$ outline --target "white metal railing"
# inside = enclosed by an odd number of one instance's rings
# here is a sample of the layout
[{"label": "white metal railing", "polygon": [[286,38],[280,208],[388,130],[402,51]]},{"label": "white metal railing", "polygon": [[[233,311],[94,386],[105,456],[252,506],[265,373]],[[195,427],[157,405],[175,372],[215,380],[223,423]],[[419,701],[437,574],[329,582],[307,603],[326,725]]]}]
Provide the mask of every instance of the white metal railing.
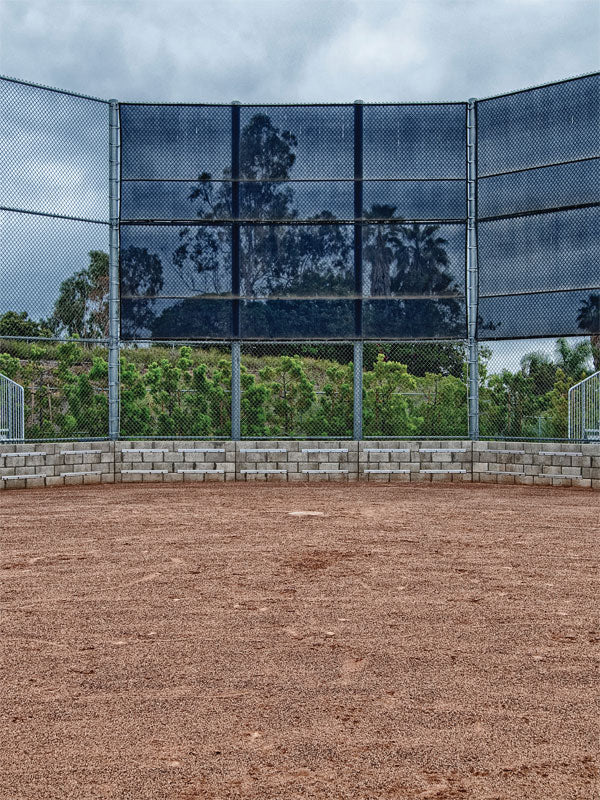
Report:
[{"label": "white metal railing", "polygon": [[568,435],[569,439],[592,440],[600,440],[600,370],[570,388],[568,394]]},{"label": "white metal railing", "polygon": [[24,437],[24,388],[4,375],[0,374],[0,441],[13,440],[22,440]]}]

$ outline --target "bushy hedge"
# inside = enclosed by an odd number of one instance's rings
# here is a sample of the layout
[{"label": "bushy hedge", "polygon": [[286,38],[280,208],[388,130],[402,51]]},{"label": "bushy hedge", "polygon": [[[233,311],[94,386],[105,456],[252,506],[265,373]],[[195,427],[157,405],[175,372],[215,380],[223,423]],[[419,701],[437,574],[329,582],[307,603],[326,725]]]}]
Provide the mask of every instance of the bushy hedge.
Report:
[{"label": "bushy hedge", "polygon": [[[231,359],[224,348],[184,348],[157,347],[123,350],[120,362],[120,391],[121,435],[127,437],[230,437]],[[318,351],[313,354],[268,356],[250,353],[242,363],[242,435],[248,437],[352,437],[353,427],[353,363],[319,357]],[[108,370],[106,350],[76,343],[29,343],[4,340],[0,354],[0,372],[26,386],[26,438],[106,437],[108,430]],[[438,366],[439,372],[410,373],[406,365],[381,352],[368,359],[363,376],[363,431],[365,436],[397,437],[434,436],[465,437],[468,429],[466,363],[462,363],[462,375],[445,374],[445,366]],[[568,388],[582,375],[569,375],[555,364],[546,365],[546,372],[535,372],[532,368],[487,375],[485,351],[480,366],[480,423],[482,436],[521,436],[566,437]],[[455,358],[451,371],[459,372]]]}]

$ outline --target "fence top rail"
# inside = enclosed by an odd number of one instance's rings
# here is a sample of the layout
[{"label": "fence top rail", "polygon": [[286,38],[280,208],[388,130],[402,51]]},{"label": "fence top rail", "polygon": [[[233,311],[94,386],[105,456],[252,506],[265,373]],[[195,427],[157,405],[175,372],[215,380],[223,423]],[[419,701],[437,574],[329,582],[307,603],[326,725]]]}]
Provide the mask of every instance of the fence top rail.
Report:
[{"label": "fence top rail", "polygon": [[96,102],[104,103],[108,105],[109,100],[86,94],[59,88],[35,82],[0,74],[0,80],[30,87],[67,95],[76,97]]},{"label": "fence top rail", "polygon": [[[327,107],[352,106],[359,102],[367,106],[391,106],[468,105],[468,100],[397,101],[375,102],[358,101],[350,102],[295,102],[263,103],[259,102],[243,103],[236,101],[229,103],[185,102],[135,101],[116,101],[120,104],[126,105],[149,106],[155,105],[170,106],[195,106],[224,107],[232,105],[251,107]],[[482,102],[568,82],[600,75],[599,71],[593,71],[520,88],[476,99],[476,102]],[[108,105],[111,100],[91,95],[59,88],[35,82],[0,74],[0,80],[102,103]]]}]

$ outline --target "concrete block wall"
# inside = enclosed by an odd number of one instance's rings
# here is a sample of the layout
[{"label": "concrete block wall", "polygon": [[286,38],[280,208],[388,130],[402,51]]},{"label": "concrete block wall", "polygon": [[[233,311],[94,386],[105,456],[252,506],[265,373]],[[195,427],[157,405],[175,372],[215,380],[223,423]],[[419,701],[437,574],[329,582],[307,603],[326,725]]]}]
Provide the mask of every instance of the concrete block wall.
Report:
[{"label": "concrete block wall", "polygon": [[415,442],[391,440],[359,442],[359,479],[381,482],[415,482],[458,481],[471,480],[471,441],[437,441]]},{"label": "concrete block wall", "polygon": [[120,482],[186,482],[235,480],[236,442],[172,441],[158,440],[145,442],[125,441],[114,442],[114,451],[115,481]]},{"label": "concrete block wall", "polygon": [[11,488],[26,488],[95,483],[114,483],[114,463],[113,444],[109,442],[69,442],[34,444],[5,444],[0,441],[0,490]]},{"label": "concrete block wall", "polygon": [[575,486],[581,488],[600,489],[600,443],[586,444],[523,442],[474,442],[472,469],[474,482],[480,482],[548,486]]},{"label": "concrete block wall", "polygon": [[235,481],[317,482],[324,481],[350,482],[361,480],[376,482],[430,482],[445,481],[579,487],[600,490],[600,442],[592,444],[429,440],[420,442],[396,440],[346,441],[181,441],[140,441],[13,444],[0,443],[0,489],[96,483]]}]

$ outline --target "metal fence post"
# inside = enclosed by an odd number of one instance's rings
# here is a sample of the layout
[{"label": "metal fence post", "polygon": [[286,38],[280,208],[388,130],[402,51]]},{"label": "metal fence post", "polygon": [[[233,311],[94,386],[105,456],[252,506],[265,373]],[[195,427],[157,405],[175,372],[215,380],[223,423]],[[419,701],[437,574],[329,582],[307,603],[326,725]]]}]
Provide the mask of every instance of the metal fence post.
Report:
[{"label": "metal fence post", "polygon": [[363,341],[358,341],[354,343],[354,350],[353,371],[354,375],[353,416],[353,437],[356,441],[362,439],[363,429],[362,423],[363,411]]},{"label": "metal fence post", "polygon": [[238,341],[234,341],[231,346],[231,367],[232,371],[231,384],[231,433],[233,441],[241,439],[241,343]]},{"label": "metal fence post", "polygon": [[479,436],[479,372],[477,330],[478,308],[478,270],[476,216],[476,180],[477,176],[476,157],[476,142],[477,138],[476,121],[476,99],[471,98],[468,103],[467,131],[468,199],[467,248],[467,300],[468,334],[468,426],[470,440],[477,440]]},{"label": "metal fence post", "polygon": [[109,326],[108,373],[109,438],[115,441],[119,435],[119,404],[119,278],[119,105],[117,100],[111,99],[109,103],[109,265]]},{"label": "metal fence post", "polygon": [[362,339],[354,342],[353,365],[353,439],[358,440],[362,439],[363,391],[363,347],[362,334],[363,254],[362,222],[363,214],[363,100],[355,100],[354,105],[354,264],[356,300],[354,304],[355,324],[355,335]]}]

